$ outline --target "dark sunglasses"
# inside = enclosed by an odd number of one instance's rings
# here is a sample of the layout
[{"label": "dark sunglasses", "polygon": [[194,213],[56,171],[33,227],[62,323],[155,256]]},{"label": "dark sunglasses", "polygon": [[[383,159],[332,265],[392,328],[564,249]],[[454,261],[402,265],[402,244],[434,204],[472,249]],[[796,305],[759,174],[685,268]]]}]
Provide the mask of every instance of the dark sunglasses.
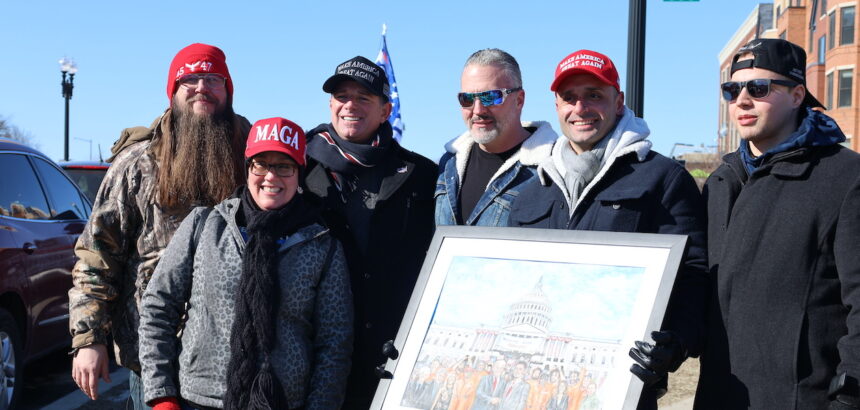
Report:
[{"label": "dark sunglasses", "polygon": [[476,98],[480,100],[481,103],[484,107],[502,104],[507,96],[512,93],[523,89],[520,87],[515,87],[517,88],[505,89],[500,89],[490,90],[474,93],[458,93],[458,98],[460,105],[464,108],[472,107]]},{"label": "dark sunglasses", "polygon": [[737,99],[742,89],[746,87],[749,94],[752,98],[760,99],[766,97],[769,93],[771,89],[771,84],[776,84],[790,87],[794,87],[800,84],[795,82],[775,79],[756,79],[742,82],[728,82],[721,84],[722,97],[727,101],[733,101]]}]

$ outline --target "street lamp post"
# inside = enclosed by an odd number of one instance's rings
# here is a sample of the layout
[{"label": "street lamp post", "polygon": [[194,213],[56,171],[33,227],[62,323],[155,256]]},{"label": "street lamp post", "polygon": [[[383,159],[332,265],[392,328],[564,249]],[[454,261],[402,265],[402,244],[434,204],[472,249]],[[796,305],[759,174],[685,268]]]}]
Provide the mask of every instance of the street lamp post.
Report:
[{"label": "street lamp post", "polygon": [[644,110],[644,82],[645,60],[645,46],[646,4],[646,0],[629,0],[628,37],[627,74],[627,84],[625,98],[627,106],[634,112],[637,117],[642,117]]},{"label": "street lamp post", "polygon": [[64,161],[69,161],[69,101],[72,97],[74,76],[77,71],[76,63],[71,59],[64,57],[59,62],[62,74],[62,94],[65,100],[65,117],[64,140]]}]

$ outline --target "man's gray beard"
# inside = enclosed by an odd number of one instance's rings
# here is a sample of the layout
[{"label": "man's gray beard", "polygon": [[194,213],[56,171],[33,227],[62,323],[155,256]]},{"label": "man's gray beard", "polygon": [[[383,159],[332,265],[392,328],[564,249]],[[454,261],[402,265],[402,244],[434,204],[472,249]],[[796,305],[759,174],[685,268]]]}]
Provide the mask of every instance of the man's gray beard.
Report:
[{"label": "man's gray beard", "polygon": [[233,137],[234,131],[232,119],[234,115],[229,107],[214,115],[195,115],[189,106],[183,109],[173,104],[173,141],[175,141],[175,151],[174,162],[171,166],[171,189],[177,196],[194,202],[214,205],[228,196],[236,186],[237,162],[235,158]]},{"label": "man's gray beard", "polygon": [[478,144],[485,145],[495,140],[499,136],[500,132],[498,128],[493,128],[492,130],[482,131],[475,132],[474,130],[470,131],[470,135],[473,140]]}]

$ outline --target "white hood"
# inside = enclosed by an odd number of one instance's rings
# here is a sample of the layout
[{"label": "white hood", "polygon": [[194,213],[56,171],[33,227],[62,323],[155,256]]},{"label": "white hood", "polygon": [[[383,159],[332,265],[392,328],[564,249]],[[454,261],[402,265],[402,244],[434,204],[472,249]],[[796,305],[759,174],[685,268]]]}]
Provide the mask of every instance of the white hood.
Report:
[{"label": "white hood", "polygon": [[[625,107],[625,111],[611,134],[606,136],[606,149],[601,162],[601,167],[598,173],[588,184],[578,198],[576,204],[571,204],[569,211],[571,216],[580,202],[608,171],[616,159],[632,152],[636,153],[638,161],[643,161],[650,150],[652,143],[646,140],[650,132],[646,122],[642,119],[637,117],[629,108]],[[555,161],[561,157],[561,148],[568,143],[567,137],[563,135],[558,138],[553,146],[551,155],[542,161],[538,167],[538,174],[541,184],[548,186],[551,181],[561,188],[568,203],[572,202],[570,196],[565,188],[564,177],[557,167]]]}]

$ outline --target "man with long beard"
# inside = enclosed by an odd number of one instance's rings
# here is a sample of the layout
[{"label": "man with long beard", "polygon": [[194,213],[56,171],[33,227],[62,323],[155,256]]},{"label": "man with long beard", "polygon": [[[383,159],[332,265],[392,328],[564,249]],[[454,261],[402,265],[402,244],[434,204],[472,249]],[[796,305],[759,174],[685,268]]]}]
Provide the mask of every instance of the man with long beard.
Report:
[{"label": "man with long beard", "polygon": [[92,399],[98,398],[97,386],[99,377],[109,382],[107,345],[108,335],[112,335],[118,363],[130,369],[130,395],[135,409],[145,408],[140,387],[138,352],[138,309],[140,298],[163,252],[179,224],[194,206],[213,206],[230,195],[243,178],[242,153],[250,125],[246,119],[235,114],[232,109],[233,86],[223,52],[216,47],[199,43],[187,46],[174,57],[168,74],[167,93],[172,105],[148,128],[137,127],[124,130],[113,149],[112,163],[96,197],[90,219],[76,246],[77,262],[73,270],[73,286],[69,293],[70,327],[74,357],[72,375],[79,387]]}]

